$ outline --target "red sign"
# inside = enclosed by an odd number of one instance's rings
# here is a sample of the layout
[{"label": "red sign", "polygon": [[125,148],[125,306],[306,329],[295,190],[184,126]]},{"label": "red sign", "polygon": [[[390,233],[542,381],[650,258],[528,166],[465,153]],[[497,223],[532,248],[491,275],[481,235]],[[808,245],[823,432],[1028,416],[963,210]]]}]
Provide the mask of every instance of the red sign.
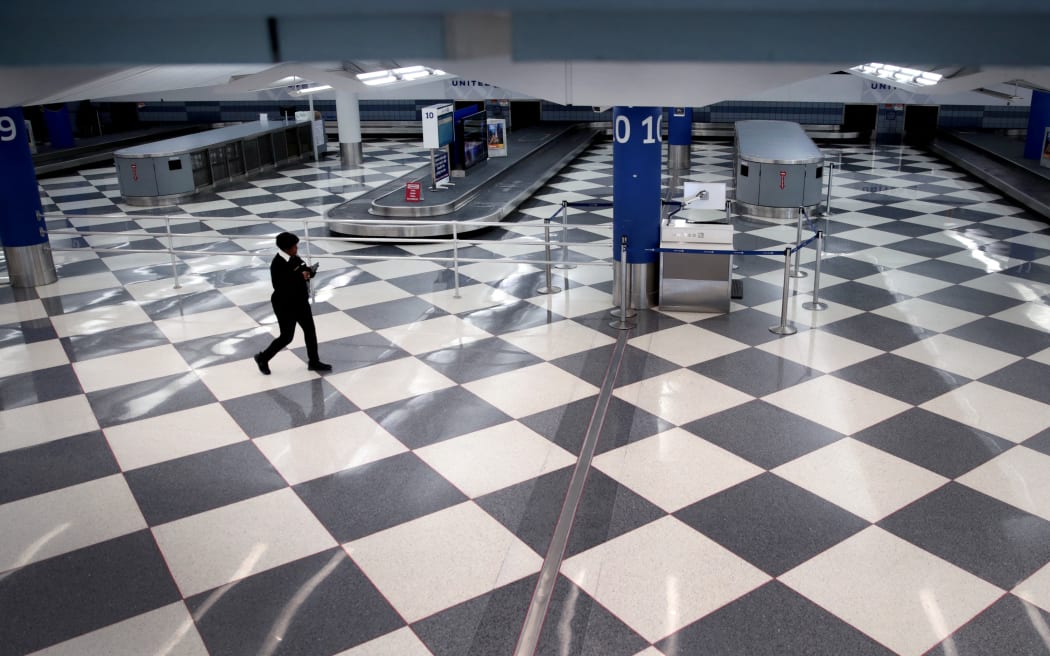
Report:
[{"label": "red sign", "polygon": [[780,178],[780,182],[779,186],[781,190],[785,190],[785,183],[787,172],[782,170],[779,172]]},{"label": "red sign", "polygon": [[133,163],[130,165],[132,176],[133,181],[138,181],[137,166],[137,164]]},{"label": "red sign", "polygon": [[414,181],[412,182],[407,182],[405,186],[405,198],[406,202],[420,202],[422,199],[422,183],[418,181]]}]

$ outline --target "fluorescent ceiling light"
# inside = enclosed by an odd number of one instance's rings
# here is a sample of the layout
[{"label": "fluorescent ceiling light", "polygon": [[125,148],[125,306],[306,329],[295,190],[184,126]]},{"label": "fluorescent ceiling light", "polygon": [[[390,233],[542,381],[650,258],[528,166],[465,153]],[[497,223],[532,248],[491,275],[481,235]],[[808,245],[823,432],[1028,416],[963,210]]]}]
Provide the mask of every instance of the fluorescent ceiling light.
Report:
[{"label": "fluorescent ceiling light", "polygon": [[421,65],[414,65],[392,69],[358,74],[357,79],[367,85],[374,86],[392,84],[401,81],[411,81],[432,76],[447,75],[444,71],[431,69]]},{"label": "fluorescent ceiling light", "polygon": [[332,85],[320,85],[298,89],[292,92],[293,94],[298,96],[307,95],[324,91],[332,89]]},{"label": "fluorescent ceiling light", "polygon": [[891,80],[895,83],[903,86],[926,87],[934,85],[943,78],[941,74],[888,64],[875,63],[863,64],[852,67],[850,71],[867,77],[885,80]]},{"label": "fluorescent ceiling light", "polygon": [[392,75],[388,74],[387,76],[383,77],[361,80],[364,84],[372,86],[390,84],[398,81],[398,78]]}]

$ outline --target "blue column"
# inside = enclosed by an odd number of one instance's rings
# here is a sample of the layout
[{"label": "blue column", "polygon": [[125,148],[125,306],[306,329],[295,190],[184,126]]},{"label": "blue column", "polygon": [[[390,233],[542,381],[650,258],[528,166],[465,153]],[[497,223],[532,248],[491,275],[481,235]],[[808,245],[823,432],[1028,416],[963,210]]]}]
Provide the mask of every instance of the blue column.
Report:
[{"label": "blue column", "polygon": [[669,113],[668,136],[670,145],[690,145],[692,140],[692,130],[693,112],[692,108],[670,108]]},{"label": "blue column", "polygon": [[44,220],[42,216],[42,206],[21,108],[0,108],[0,242],[3,246],[12,286],[27,287],[55,282],[56,277]]},{"label": "blue column", "polygon": [[52,110],[44,107],[43,112],[48,132],[50,144],[52,148],[59,149],[70,148],[74,146],[74,140],[68,107],[63,104],[60,108]]},{"label": "blue column", "polygon": [[657,254],[646,250],[658,247],[660,238],[662,141],[661,137],[662,107],[615,107],[613,111],[613,134],[614,258],[619,262],[621,235],[628,238],[627,262],[631,265],[632,285],[632,306],[639,308],[648,308],[655,304],[657,276],[656,268]]},{"label": "blue column", "polygon": [[1041,156],[1045,129],[1050,126],[1050,92],[1033,90],[1030,107],[1024,154],[1024,158],[1039,160]]},{"label": "blue column", "polygon": [[687,169],[691,167],[691,155],[690,151],[692,139],[692,108],[671,107],[669,111],[668,126],[668,168],[673,171]]}]

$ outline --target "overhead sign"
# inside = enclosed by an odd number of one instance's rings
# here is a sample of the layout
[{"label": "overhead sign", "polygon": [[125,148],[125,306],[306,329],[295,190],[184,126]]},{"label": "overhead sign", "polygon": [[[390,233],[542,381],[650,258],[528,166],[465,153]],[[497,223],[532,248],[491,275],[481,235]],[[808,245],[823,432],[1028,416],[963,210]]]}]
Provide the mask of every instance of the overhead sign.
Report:
[{"label": "overhead sign", "polygon": [[461,100],[476,100],[522,98],[530,97],[477,80],[469,80],[457,78],[445,81],[446,97]]},{"label": "overhead sign", "polygon": [[454,104],[438,104],[422,108],[421,114],[423,133],[423,148],[435,149],[440,148],[452,142],[454,134],[453,129],[453,120]]}]

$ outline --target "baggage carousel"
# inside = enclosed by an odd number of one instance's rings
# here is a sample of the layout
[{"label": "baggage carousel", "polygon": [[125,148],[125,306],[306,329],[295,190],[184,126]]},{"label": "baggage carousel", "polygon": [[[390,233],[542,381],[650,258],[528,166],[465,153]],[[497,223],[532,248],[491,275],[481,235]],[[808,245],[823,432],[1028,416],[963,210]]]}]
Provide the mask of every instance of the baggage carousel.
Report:
[{"label": "baggage carousel", "polygon": [[[340,236],[411,238],[453,235],[452,225],[433,221],[456,221],[458,234],[472,229],[463,222],[499,222],[580,154],[601,134],[600,130],[574,125],[570,126],[537,126],[510,133],[508,137],[508,157],[492,158],[469,169],[464,177],[452,178],[454,185],[439,191],[427,190],[431,182],[429,165],[421,167],[401,178],[329,210],[327,227],[332,233]],[[406,201],[404,190],[407,181],[423,182],[423,198],[417,202]]]}]

